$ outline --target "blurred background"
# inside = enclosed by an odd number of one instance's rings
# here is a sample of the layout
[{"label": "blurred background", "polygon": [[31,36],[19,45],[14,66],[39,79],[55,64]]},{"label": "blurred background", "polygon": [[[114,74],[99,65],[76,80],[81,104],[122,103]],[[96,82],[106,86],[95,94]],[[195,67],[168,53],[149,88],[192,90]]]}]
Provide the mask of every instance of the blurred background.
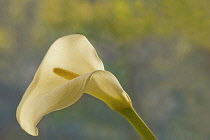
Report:
[{"label": "blurred background", "polygon": [[25,131],[21,129],[16,120],[15,112],[25,90],[31,81],[41,61],[51,44],[58,38],[67,35],[77,33],[85,35],[97,50],[99,56],[103,61],[106,69],[114,74],[118,79],[133,101],[133,106],[142,118],[155,134],[159,140],[210,140],[210,94],[209,90],[210,82],[210,0],[111,0],[50,0],[0,0],[0,140],[138,140],[140,139],[137,133],[123,117],[111,110],[102,102],[86,94],[75,104],[63,110],[52,113],[44,117],[38,125],[39,131],[39,136],[35,137],[28,135]]}]

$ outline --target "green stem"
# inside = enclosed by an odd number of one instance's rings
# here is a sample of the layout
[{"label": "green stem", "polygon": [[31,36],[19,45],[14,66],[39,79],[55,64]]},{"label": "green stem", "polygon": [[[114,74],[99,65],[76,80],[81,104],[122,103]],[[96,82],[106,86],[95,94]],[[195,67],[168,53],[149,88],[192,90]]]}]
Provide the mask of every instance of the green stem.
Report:
[{"label": "green stem", "polygon": [[151,131],[144,122],[135,111],[133,108],[125,108],[127,109],[117,110],[117,112],[118,112],[127,119],[138,132],[143,139],[146,140],[157,140],[153,133]]}]

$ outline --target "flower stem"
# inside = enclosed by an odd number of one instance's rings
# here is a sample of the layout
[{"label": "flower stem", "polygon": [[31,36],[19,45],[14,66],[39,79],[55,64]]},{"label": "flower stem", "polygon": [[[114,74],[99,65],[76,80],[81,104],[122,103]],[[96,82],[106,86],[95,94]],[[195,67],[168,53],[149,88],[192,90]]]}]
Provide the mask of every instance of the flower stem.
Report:
[{"label": "flower stem", "polygon": [[135,111],[132,107],[130,108],[123,109],[121,110],[117,110],[117,112],[118,112],[127,119],[138,132],[143,139],[146,140],[157,140],[157,139],[152,132],[140,117]]}]

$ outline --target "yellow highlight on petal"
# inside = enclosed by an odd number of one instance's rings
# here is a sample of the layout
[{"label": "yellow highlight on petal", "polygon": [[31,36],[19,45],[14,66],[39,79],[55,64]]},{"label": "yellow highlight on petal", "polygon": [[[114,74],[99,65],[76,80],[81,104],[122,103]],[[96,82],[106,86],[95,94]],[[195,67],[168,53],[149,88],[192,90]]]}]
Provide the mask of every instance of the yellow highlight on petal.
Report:
[{"label": "yellow highlight on petal", "polygon": [[77,74],[67,70],[60,68],[54,68],[53,71],[54,73],[68,80],[71,80],[79,76],[81,76]]}]

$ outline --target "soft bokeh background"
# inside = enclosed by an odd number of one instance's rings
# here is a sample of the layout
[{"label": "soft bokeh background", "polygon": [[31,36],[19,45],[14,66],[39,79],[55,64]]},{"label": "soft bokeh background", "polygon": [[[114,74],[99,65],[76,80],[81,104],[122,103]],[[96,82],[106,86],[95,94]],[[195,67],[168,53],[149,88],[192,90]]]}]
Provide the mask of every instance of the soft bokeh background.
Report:
[{"label": "soft bokeh background", "polygon": [[16,120],[15,115],[16,108],[25,90],[31,81],[33,76],[50,45],[59,37],[75,33],[84,34],[95,47],[98,53],[105,65],[106,70],[111,71],[117,77],[124,88],[130,95],[135,109],[152,130],[159,140],[210,140],[210,89],[210,13],[210,0],[111,0],[29,0],[0,0],[0,140],[138,140],[140,139],[137,133],[123,117],[111,110],[102,102],[88,95],[84,95],[81,100],[75,104],[63,110],[52,113],[48,115],[42,120],[38,126],[39,130],[39,137],[33,137],[24,132],[19,126]]}]

